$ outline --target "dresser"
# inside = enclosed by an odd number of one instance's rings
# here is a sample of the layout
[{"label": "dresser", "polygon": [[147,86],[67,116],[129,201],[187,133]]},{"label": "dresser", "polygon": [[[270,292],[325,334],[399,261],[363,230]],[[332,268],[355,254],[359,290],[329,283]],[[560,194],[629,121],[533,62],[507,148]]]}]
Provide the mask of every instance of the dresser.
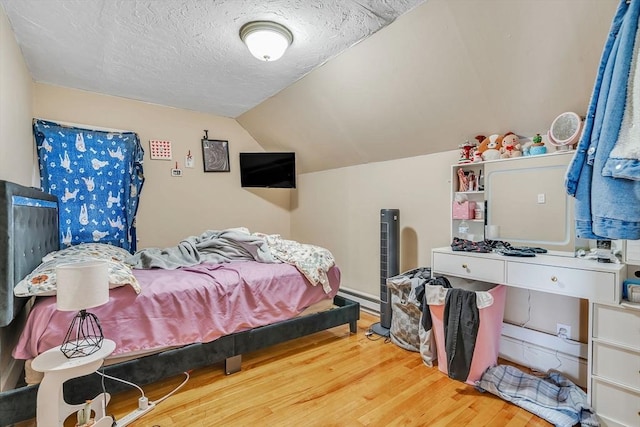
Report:
[{"label": "dresser", "polygon": [[587,395],[603,426],[640,426],[640,304],[621,303],[622,283],[627,275],[627,264],[607,264],[556,254],[540,254],[534,257],[509,257],[492,253],[488,254],[452,251],[449,247],[433,249],[431,263],[433,275],[448,275],[589,300],[589,326]]}]

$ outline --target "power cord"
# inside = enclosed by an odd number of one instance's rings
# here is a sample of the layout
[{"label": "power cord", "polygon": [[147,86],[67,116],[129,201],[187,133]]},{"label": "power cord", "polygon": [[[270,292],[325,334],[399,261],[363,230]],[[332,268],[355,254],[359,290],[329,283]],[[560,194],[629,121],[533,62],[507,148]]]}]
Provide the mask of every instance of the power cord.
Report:
[{"label": "power cord", "polygon": [[[104,382],[105,377],[106,378],[126,384],[136,388],[141,392],[141,396],[138,400],[138,410],[145,411],[137,415],[137,417],[144,414],[148,410],[153,409],[148,407],[151,405],[155,407],[155,406],[165,400],[176,392],[188,382],[190,378],[189,372],[183,372],[186,376],[185,380],[170,392],[164,396],[154,401],[149,401],[145,395],[143,389],[135,383],[127,381],[123,379],[112,376],[98,370],[96,373],[102,376],[102,390],[106,393]],[[112,426],[117,426],[116,417],[112,415],[108,415],[114,420]],[[106,415],[106,406],[103,411]],[[131,420],[127,421],[131,423]]]},{"label": "power cord", "polygon": [[160,403],[172,395],[185,385],[189,380],[190,379],[190,375],[188,371],[184,371],[186,372],[183,372],[186,376],[185,380],[173,390],[166,395],[152,402],[156,405]]},{"label": "power cord", "polygon": [[377,325],[381,322],[377,322],[373,324],[369,327],[369,329],[365,332],[365,336],[371,341],[377,341],[381,339],[383,339],[385,344],[386,343],[390,342],[390,331],[387,331],[387,333],[383,335],[379,335],[378,333],[374,332],[374,328],[373,330],[374,325]]},{"label": "power cord", "polygon": [[183,372],[186,376],[185,380],[180,384],[173,390],[166,395],[154,401],[150,402],[146,396],[145,397],[144,391],[141,387],[134,383],[127,381],[123,379],[112,376],[99,371],[96,372],[103,377],[102,381],[103,383],[103,391],[104,389],[104,377],[109,379],[124,383],[131,386],[136,388],[140,391],[141,395],[138,401],[139,403],[139,409],[146,409],[149,403],[156,405],[166,399],[172,395],[185,385],[189,381],[190,377],[189,372]]},{"label": "power cord", "polygon": [[531,319],[531,290],[527,289],[528,293],[527,302],[528,306],[527,313],[527,319],[521,325],[520,323],[520,327],[525,327],[525,326]]},{"label": "power cord", "polygon": [[561,328],[558,330],[557,337],[563,340],[564,341],[568,340],[567,330],[565,328]]},{"label": "power cord", "polygon": [[565,328],[560,328],[560,329],[557,334],[557,337],[561,339],[564,342],[568,344],[576,346],[580,346],[582,343],[575,341],[572,340],[568,337],[567,332]]},{"label": "power cord", "polygon": [[144,390],[141,387],[134,383],[109,375],[99,371],[95,372],[102,376],[103,391],[104,389],[104,378],[106,378],[120,382],[131,386],[136,388],[140,391],[141,395],[141,398],[145,398]]}]

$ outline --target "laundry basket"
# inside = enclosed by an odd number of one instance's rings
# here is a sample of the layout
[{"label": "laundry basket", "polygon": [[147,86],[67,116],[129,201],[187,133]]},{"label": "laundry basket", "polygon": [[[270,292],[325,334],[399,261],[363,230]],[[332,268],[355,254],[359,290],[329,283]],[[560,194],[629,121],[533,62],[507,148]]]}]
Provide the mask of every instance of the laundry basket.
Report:
[{"label": "laundry basket", "polygon": [[420,351],[419,323],[422,315],[421,302],[417,300],[416,293],[416,289],[428,281],[431,275],[431,270],[427,267],[413,269],[387,279],[387,288],[390,294],[391,307],[392,313],[390,329],[390,338],[393,343],[407,350],[416,352]]},{"label": "laundry basket", "polygon": [[[472,385],[479,380],[486,369],[497,364],[506,296],[506,289],[505,285],[500,285],[449,277],[452,288],[448,289],[441,286],[427,286],[425,290],[425,298],[431,312],[432,326],[435,337],[438,366],[439,370],[453,378]],[[460,316],[451,315],[453,307],[449,307],[448,319],[444,319],[448,292],[454,292],[451,296],[455,295],[455,289],[465,290],[470,302],[475,298],[478,320],[475,338],[475,346],[468,346],[469,334],[461,339],[461,333],[469,333],[470,325],[464,323],[469,317],[473,317],[473,310],[464,306],[459,310]],[[444,321],[449,320],[447,328],[449,332],[449,347],[445,336],[445,328]],[[448,363],[451,359],[456,365],[453,373],[448,371]],[[464,349],[472,348],[472,358],[464,357]],[[460,357],[467,360],[460,369]],[[456,326],[462,326],[456,334]],[[455,351],[448,352],[453,346]],[[462,323],[457,322],[456,317]]]}]

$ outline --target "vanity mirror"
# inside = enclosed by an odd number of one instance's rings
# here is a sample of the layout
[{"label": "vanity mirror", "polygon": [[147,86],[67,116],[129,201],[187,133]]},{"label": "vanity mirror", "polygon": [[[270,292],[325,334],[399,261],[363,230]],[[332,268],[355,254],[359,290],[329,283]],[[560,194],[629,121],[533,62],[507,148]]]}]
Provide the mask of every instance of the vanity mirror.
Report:
[{"label": "vanity mirror", "polygon": [[561,114],[553,121],[547,134],[549,143],[555,146],[560,150],[569,150],[578,141],[582,128],[583,121],[578,114],[571,112],[566,112]]},{"label": "vanity mirror", "polygon": [[517,158],[504,161],[488,162],[484,163],[485,179],[485,198],[487,205],[486,218],[487,228],[497,235],[487,236],[521,246],[538,246],[553,251],[561,251],[573,255],[575,247],[573,211],[573,199],[565,192],[564,179],[567,167],[572,157],[572,151],[564,151],[546,155]]}]

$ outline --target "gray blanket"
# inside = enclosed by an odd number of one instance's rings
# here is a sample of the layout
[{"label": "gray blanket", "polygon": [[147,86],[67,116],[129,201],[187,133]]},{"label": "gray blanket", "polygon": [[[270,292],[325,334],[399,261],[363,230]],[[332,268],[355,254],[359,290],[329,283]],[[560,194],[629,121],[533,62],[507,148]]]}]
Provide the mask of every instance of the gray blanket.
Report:
[{"label": "gray blanket", "polygon": [[253,260],[265,263],[275,263],[280,262],[272,256],[271,252],[266,242],[263,238],[253,235],[242,229],[228,229],[226,230],[209,230],[198,236],[192,236],[182,241],[176,246],[163,249],[157,248],[148,248],[138,251],[126,261],[134,268],[141,269],[159,268],[172,269],[191,266],[206,262],[219,263],[237,260]]}]

